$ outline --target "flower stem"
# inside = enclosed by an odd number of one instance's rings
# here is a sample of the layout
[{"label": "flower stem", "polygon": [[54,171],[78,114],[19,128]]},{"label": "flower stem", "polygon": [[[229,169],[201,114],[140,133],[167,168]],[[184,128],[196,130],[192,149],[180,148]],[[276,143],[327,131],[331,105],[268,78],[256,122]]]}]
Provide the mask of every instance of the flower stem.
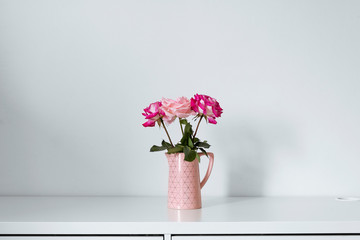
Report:
[{"label": "flower stem", "polygon": [[171,145],[174,147],[174,146],[169,135],[169,134],[163,121],[161,117],[160,119],[162,124],[167,135]]},{"label": "flower stem", "polygon": [[200,119],[197,126],[194,134],[193,138],[194,140],[197,133],[200,123],[203,118],[204,115],[203,114],[200,118]]},{"label": "flower stem", "polygon": [[183,128],[181,123],[181,119],[179,117],[179,121],[181,129],[182,135],[184,135],[184,133]]}]

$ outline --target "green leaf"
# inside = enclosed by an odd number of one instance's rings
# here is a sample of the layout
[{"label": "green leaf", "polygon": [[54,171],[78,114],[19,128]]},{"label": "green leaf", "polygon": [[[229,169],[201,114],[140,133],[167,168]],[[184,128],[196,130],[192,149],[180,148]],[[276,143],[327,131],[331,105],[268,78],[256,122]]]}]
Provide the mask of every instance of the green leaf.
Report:
[{"label": "green leaf", "polygon": [[200,164],[200,157],[198,153],[196,151],[196,157],[198,160]]},{"label": "green leaf", "polygon": [[174,147],[172,145],[164,140],[163,140],[161,144],[162,144],[163,148],[164,146],[166,150],[167,149]]},{"label": "green leaf", "polygon": [[209,159],[209,157],[206,151],[204,151],[206,150],[202,148],[198,148],[206,155]]},{"label": "green leaf", "polygon": [[208,148],[211,146],[205,141],[203,142],[198,142],[194,145],[196,145],[196,147],[201,148],[199,147],[204,148]]},{"label": "green leaf", "polygon": [[162,151],[166,149],[166,148],[162,146],[158,146],[154,145],[150,148],[150,152]]},{"label": "green leaf", "polygon": [[180,141],[181,145],[186,146],[188,145],[188,140],[189,136],[185,134],[184,135]]},{"label": "green leaf", "polygon": [[181,145],[186,146],[187,144],[188,135],[187,137],[184,133],[184,135],[180,141],[181,143]]},{"label": "green leaf", "polygon": [[191,136],[193,132],[192,127],[193,126],[189,123],[187,123],[185,127],[184,134],[184,135]]},{"label": "green leaf", "polygon": [[180,119],[180,123],[184,125],[185,125],[189,122],[184,118],[182,119]]},{"label": "green leaf", "polygon": [[188,161],[194,161],[196,157],[197,153],[195,150],[191,150],[189,153],[188,157]]},{"label": "green leaf", "polygon": [[176,145],[175,147],[169,148],[167,153],[171,154],[172,153],[176,153],[183,152],[184,147],[180,145]]},{"label": "green leaf", "polygon": [[184,152],[184,160],[189,161],[191,161],[189,159],[189,155],[191,151],[191,149],[187,146],[185,146],[183,150]]},{"label": "green leaf", "polygon": [[200,141],[200,139],[195,137],[193,140],[193,142],[194,144]]},{"label": "green leaf", "polygon": [[[190,146],[192,149],[194,145],[193,145],[192,141],[190,142],[189,143],[189,138],[191,138],[193,133],[192,127],[190,123],[187,123],[185,127],[182,139],[180,141],[183,146]],[[192,143],[192,147],[191,145]]]},{"label": "green leaf", "polygon": [[191,149],[192,147],[193,149],[194,145],[192,141],[190,136],[188,139],[188,145]]}]

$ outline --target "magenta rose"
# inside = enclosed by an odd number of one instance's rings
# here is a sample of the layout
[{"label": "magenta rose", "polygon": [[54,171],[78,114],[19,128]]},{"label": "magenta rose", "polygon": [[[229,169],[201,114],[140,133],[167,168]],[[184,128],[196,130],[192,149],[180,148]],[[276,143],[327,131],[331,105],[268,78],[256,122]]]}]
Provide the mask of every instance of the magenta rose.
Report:
[{"label": "magenta rose", "polygon": [[162,104],[160,101],[149,104],[149,107],[145,108],[143,113],[142,114],[148,121],[143,124],[144,127],[154,127],[156,122],[160,125],[161,118],[165,116],[165,112],[161,109]]},{"label": "magenta rose", "polygon": [[220,106],[216,99],[210,97],[206,95],[195,94],[193,98],[191,98],[191,107],[193,111],[197,113],[197,115],[202,116],[203,116],[207,119],[209,123],[215,124],[217,123],[215,119],[222,116],[221,115],[223,110]]},{"label": "magenta rose", "polygon": [[185,97],[180,97],[176,99],[178,100],[167,99],[163,98],[162,101],[162,107],[161,107],[164,111],[169,117],[171,121],[172,122],[176,117],[181,118],[186,118],[190,116],[191,115],[195,115],[195,113],[191,108],[190,100]]}]

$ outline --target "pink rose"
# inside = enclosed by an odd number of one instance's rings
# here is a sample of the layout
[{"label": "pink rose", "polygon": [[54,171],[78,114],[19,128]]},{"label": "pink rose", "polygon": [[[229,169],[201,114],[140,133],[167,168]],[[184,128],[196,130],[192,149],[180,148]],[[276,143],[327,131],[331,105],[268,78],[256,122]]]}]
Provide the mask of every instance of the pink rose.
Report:
[{"label": "pink rose", "polygon": [[154,127],[157,121],[160,126],[161,120],[161,119],[165,114],[163,110],[161,108],[162,105],[160,101],[149,104],[149,107],[145,108],[143,113],[142,114],[148,121],[143,124],[144,127]]},{"label": "pink rose", "polygon": [[161,108],[164,112],[165,113],[165,117],[162,119],[168,124],[169,124],[173,122],[176,118],[176,116],[172,107],[175,103],[175,101],[171,99],[162,98],[161,103],[162,104]]},{"label": "pink rose", "polygon": [[190,116],[191,115],[195,115],[195,114],[191,108],[190,100],[185,97],[180,97],[175,100],[162,98],[162,108],[172,121],[171,122],[177,117],[180,118],[186,118]]},{"label": "pink rose", "polygon": [[220,106],[216,99],[210,97],[206,95],[203,95],[195,94],[193,98],[191,98],[191,106],[192,110],[196,112],[199,116],[205,116],[205,117],[209,122],[210,123],[215,124],[217,123],[215,119],[216,118],[221,116],[223,110]]}]

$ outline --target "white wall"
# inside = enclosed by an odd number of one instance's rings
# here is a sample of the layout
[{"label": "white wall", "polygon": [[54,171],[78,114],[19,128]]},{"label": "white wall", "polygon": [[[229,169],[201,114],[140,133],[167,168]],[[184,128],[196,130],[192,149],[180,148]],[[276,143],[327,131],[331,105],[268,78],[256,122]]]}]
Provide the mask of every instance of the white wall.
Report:
[{"label": "white wall", "polygon": [[[212,176],[203,190],[204,195],[272,196],[277,195],[360,195],[359,183],[360,179],[360,1],[341,0],[335,1],[229,1],[132,1],[38,0],[28,1],[0,0],[0,195],[167,195],[167,164],[163,153],[149,153],[150,146],[159,143],[166,134],[156,128],[143,128],[142,109],[150,103],[163,97],[191,96],[196,93],[204,93],[216,97],[225,111],[217,126],[202,124],[198,136],[209,141],[215,154],[215,164]],[[173,135],[179,130],[175,124],[168,129]],[[204,168],[207,162],[205,158],[202,162]]]}]

